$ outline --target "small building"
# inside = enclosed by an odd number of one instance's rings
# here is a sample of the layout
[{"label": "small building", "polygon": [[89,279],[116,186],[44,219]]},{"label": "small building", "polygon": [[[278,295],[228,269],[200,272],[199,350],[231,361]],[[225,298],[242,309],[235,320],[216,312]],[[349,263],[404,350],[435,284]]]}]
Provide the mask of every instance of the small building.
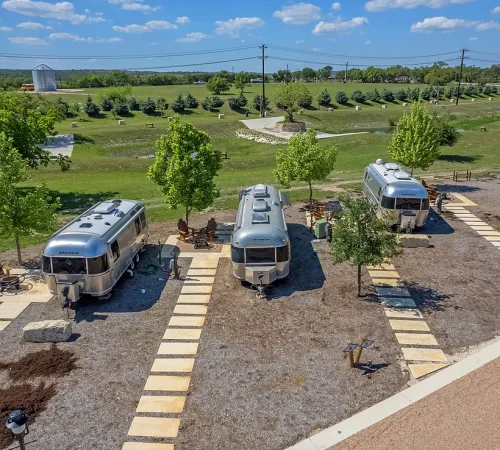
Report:
[{"label": "small building", "polygon": [[252,83],[262,83],[263,81],[263,79],[261,78],[254,78],[249,81]]},{"label": "small building", "polygon": [[57,90],[56,85],[56,75],[54,70],[45,64],[41,64],[33,69],[32,72],[33,80],[36,93],[37,92],[54,92]]}]

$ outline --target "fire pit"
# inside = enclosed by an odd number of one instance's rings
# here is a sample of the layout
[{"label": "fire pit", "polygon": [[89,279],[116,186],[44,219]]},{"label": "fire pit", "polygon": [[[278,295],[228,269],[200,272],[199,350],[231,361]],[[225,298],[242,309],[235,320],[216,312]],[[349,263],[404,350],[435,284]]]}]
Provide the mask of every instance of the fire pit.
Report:
[{"label": "fire pit", "polygon": [[25,279],[25,275],[8,275],[6,276],[0,276],[0,293],[10,289],[15,288],[16,290],[20,290],[20,283],[24,281]]}]

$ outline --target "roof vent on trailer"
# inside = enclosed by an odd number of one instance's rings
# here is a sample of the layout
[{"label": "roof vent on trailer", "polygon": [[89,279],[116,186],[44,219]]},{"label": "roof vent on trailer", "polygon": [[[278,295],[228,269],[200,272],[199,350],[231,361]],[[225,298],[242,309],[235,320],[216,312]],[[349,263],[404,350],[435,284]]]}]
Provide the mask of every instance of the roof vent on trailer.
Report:
[{"label": "roof vent on trailer", "polygon": [[85,222],[79,225],[80,228],[91,228],[93,226],[92,223],[88,222]]},{"label": "roof vent on trailer", "polygon": [[254,213],[252,216],[252,223],[255,224],[265,224],[269,223],[269,215],[265,213]]},{"label": "roof vent on trailer", "polygon": [[95,208],[94,213],[101,214],[108,214],[112,212],[116,208],[117,204],[112,201],[105,201],[101,203]]},{"label": "roof vent on trailer", "polygon": [[253,196],[256,198],[263,197],[267,197],[267,186],[262,184],[257,184],[254,189]]},{"label": "roof vent on trailer", "polygon": [[380,158],[376,160],[375,164],[379,165],[383,165],[384,163],[383,159],[380,159]]},{"label": "roof vent on trailer", "polygon": [[411,177],[406,171],[402,170],[398,170],[394,172],[394,177],[399,180],[409,180]]},{"label": "roof vent on trailer", "polygon": [[262,198],[259,198],[255,200],[253,204],[253,211],[256,212],[264,212],[268,210],[268,204],[266,200]]},{"label": "roof vent on trailer", "polygon": [[396,171],[400,170],[400,168],[397,164],[393,163],[386,163],[384,166],[386,170],[392,170]]}]

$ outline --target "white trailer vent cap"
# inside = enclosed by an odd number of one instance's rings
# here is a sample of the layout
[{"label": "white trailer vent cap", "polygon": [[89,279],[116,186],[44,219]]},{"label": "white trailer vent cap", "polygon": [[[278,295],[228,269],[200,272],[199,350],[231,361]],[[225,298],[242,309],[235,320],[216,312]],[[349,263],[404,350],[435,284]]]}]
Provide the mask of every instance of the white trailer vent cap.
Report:
[{"label": "white trailer vent cap", "polygon": [[252,216],[252,223],[255,224],[265,224],[269,223],[269,215],[265,213],[254,213]]},{"label": "white trailer vent cap", "polygon": [[253,211],[258,212],[264,212],[268,210],[268,204],[265,199],[261,198],[259,198],[255,200],[253,204]]},{"label": "white trailer vent cap", "polygon": [[262,184],[257,184],[254,189],[254,197],[258,198],[259,197],[266,197],[267,195],[267,186]]},{"label": "white trailer vent cap", "polygon": [[105,201],[101,203],[95,208],[94,212],[98,214],[108,214],[113,211],[116,207],[117,206],[114,202],[110,201]]}]

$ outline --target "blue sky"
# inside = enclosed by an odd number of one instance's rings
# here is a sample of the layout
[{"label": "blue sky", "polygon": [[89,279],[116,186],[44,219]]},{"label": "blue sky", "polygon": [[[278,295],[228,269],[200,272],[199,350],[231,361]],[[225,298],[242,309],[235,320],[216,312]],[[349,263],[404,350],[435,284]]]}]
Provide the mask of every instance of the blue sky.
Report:
[{"label": "blue sky", "polygon": [[[396,56],[423,56],[457,51],[463,47],[492,54],[468,53],[468,64],[491,65],[491,61],[500,63],[500,0],[348,0],[333,2],[323,0],[296,2],[284,0],[190,0],[79,0],[59,2],[24,0],[0,0],[0,68],[31,68],[43,62],[57,69],[82,68],[147,68],[256,57],[259,53],[258,44],[265,43],[271,47],[267,49],[266,73],[289,65],[294,71],[307,66],[319,68],[322,62],[333,65],[348,62],[352,65],[421,63],[456,58],[458,54],[404,59],[389,59]],[[261,64],[258,58],[203,66],[190,66],[185,69],[204,70],[259,70]],[[200,52],[195,55],[116,59],[100,58],[111,55],[155,55]],[[83,57],[79,60],[45,59],[44,55]],[[5,54],[36,55],[37,59],[15,59]],[[224,48],[239,48],[230,52],[212,54],[207,51]],[[286,52],[275,47],[294,48],[302,53]],[[353,58],[355,56],[386,57],[378,59]],[[179,67],[164,70],[184,70]]]}]

